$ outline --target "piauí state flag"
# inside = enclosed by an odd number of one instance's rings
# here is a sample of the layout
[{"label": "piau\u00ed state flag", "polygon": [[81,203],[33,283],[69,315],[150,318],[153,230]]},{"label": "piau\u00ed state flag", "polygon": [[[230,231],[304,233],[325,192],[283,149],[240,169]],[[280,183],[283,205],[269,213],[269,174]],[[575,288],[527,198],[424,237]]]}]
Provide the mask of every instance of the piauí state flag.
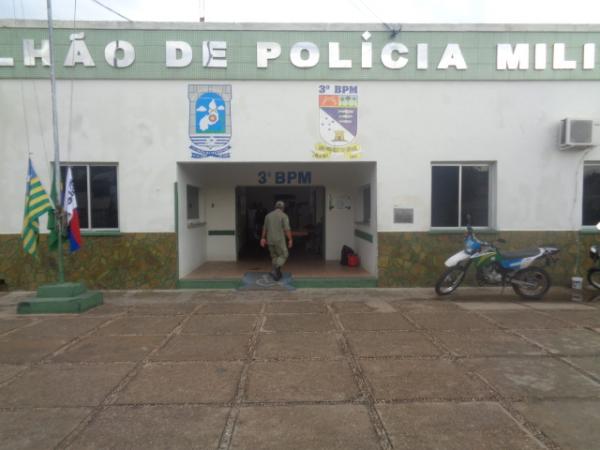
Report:
[{"label": "piau\u00ed state flag", "polygon": [[63,205],[67,216],[67,236],[70,243],[70,248],[71,252],[78,250],[82,244],[80,229],[79,217],[77,207],[77,203],[72,175],[71,167],[68,167],[65,183],[65,192]]},{"label": "piau\u00ed state flag", "polygon": [[39,237],[39,217],[48,212],[52,212],[53,210],[50,200],[39,179],[33,167],[31,160],[29,158],[28,167],[28,172],[26,188],[26,199],[25,204],[23,228],[22,232],[23,246],[24,252],[35,256]]}]

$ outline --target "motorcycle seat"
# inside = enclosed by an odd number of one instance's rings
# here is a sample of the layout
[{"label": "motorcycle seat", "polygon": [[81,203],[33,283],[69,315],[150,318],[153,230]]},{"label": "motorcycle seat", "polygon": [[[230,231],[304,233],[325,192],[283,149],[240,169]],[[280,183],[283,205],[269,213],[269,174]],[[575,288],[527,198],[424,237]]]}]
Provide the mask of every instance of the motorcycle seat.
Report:
[{"label": "motorcycle seat", "polygon": [[540,254],[540,248],[530,248],[526,249],[514,251],[501,252],[503,259],[517,259],[530,257],[535,256]]}]

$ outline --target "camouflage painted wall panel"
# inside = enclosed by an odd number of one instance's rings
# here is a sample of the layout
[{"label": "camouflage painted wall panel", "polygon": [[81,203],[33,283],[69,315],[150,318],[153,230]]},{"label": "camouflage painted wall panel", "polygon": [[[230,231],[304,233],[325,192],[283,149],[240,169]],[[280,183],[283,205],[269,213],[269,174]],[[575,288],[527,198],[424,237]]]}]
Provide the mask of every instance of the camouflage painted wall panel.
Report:
[{"label": "camouflage painted wall panel", "polygon": [[[379,275],[378,284],[382,287],[418,287],[432,287],[444,269],[444,261],[450,256],[463,248],[463,233],[386,233],[378,233],[379,257]],[[600,234],[581,234],[577,232],[501,232],[497,233],[478,233],[481,240],[492,241],[501,237],[506,240],[506,244],[499,244],[500,248],[507,251],[533,247],[540,245],[554,245],[560,248],[558,264],[547,269],[552,278],[554,285],[570,286],[570,278],[576,273],[577,255],[579,253],[579,275],[584,276],[592,263],[588,256],[589,245],[600,242]],[[474,286],[473,270],[465,282]],[[579,236],[579,247],[576,243]]]},{"label": "camouflage painted wall panel", "polygon": [[[66,248],[64,255],[65,277],[67,281],[80,281],[85,283],[88,288],[97,289],[166,289],[175,288],[177,279],[177,252],[176,235],[172,233],[142,233],[138,234],[122,234],[115,236],[85,236],[83,247],[72,255]],[[58,277],[57,260],[55,254],[48,251],[46,236],[41,235],[36,258],[23,253],[20,235],[0,235],[0,278],[4,278],[9,289],[19,289],[34,290],[41,284],[57,282]]]}]

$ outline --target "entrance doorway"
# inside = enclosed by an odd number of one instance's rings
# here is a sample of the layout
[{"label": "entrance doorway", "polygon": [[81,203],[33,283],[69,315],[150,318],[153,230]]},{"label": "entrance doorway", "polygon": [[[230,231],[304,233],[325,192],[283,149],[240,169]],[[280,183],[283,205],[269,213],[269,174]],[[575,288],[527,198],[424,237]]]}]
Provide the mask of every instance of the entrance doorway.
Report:
[{"label": "entrance doorway", "polygon": [[268,251],[260,247],[260,239],[263,225],[266,214],[273,210],[275,202],[281,200],[285,205],[285,211],[289,218],[294,242],[293,247],[290,251],[290,257],[297,261],[322,261],[325,257],[324,235],[325,223],[325,190],[322,186],[282,187],[242,186],[236,188],[236,249],[238,261],[264,260]]}]

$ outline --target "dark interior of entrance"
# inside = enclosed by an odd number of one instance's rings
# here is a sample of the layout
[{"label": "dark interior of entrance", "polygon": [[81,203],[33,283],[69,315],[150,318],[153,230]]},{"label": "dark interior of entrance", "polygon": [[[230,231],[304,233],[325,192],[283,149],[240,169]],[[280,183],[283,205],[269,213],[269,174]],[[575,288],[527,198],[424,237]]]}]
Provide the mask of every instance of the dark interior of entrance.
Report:
[{"label": "dark interior of entrance", "polygon": [[259,244],[264,218],[267,213],[273,210],[275,202],[281,200],[286,204],[285,211],[289,217],[294,241],[294,245],[290,252],[290,258],[306,260],[324,259],[324,236],[325,204],[324,187],[236,187],[236,231],[238,260],[244,260],[258,258],[264,258],[268,253],[267,249],[262,249]]}]

